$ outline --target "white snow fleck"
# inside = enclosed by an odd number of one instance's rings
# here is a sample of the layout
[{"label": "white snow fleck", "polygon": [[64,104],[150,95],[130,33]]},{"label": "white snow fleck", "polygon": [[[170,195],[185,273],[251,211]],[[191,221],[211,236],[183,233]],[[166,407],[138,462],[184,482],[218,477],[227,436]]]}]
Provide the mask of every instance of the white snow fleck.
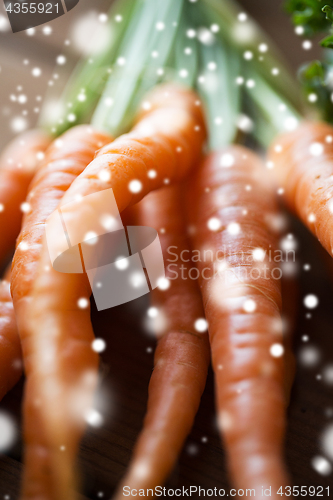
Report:
[{"label": "white snow fleck", "polygon": [[226,153],[222,155],[220,161],[220,165],[223,167],[231,167],[233,164],[234,166],[235,159],[233,155],[229,153]]},{"label": "white snow fleck", "polygon": [[104,339],[98,338],[96,338],[92,343],[92,348],[94,352],[100,353],[106,350],[106,343]]},{"label": "white snow fleck", "polygon": [[208,325],[207,321],[203,318],[200,318],[195,321],[194,326],[195,330],[201,333],[207,331]]},{"label": "white snow fleck", "polygon": [[282,356],[284,352],[284,348],[282,344],[276,343],[274,345],[273,343],[271,347],[270,348],[270,354],[274,357],[280,357]]},{"label": "white snow fleck", "polygon": [[256,304],[254,300],[252,299],[248,299],[244,302],[243,307],[244,311],[248,313],[251,313],[255,311],[256,309]]},{"label": "white snow fleck", "polygon": [[65,64],[67,60],[65,56],[63,55],[59,55],[56,60],[57,64],[59,65],[63,65]]},{"label": "white snow fleck", "polygon": [[313,294],[309,294],[307,295],[306,295],[303,301],[304,305],[309,309],[313,309],[317,307],[319,303],[319,300],[317,296]]},{"label": "white snow fleck", "polygon": [[14,421],[10,414],[1,410],[0,415],[0,451],[1,453],[9,449],[14,443],[16,439],[17,434]]},{"label": "white snow fleck", "polygon": [[253,250],[252,254],[254,261],[261,262],[263,262],[265,258],[266,253],[263,249],[258,247]]},{"label": "white snow fleck", "polygon": [[128,268],[129,264],[129,263],[128,259],[124,257],[121,257],[117,259],[115,263],[115,267],[119,270],[124,270]]},{"label": "white snow fleck", "polygon": [[133,193],[139,193],[142,189],[143,186],[142,185],[141,181],[137,180],[132,180],[129,184],[129,190]]},{"label": "white snow fleck", "polygon": [[238,235],[240,232],[240,225],[238,223],[232,222],[234,223],[230,223],[227,227],[227,230],[229,234],[234,235]]},{"label": "white snow fleck", "polygon": [[333,460],[333,424],[330,424],[325,430],[322,436],[321,441],[321,446],[326,455],[332,460]]},{"label": "white snow fleck", "polygon": [[162,277],[157,280],[157,285],[159,289],[163,291],[167,290],[170,286],[170,282],[167,278],[163,277]]},{"label": "white snow fleck", "polygon": [[155,307],[150,307],[149,309],[148,307],[147,313],[148,317],[152,318],[156,318],[157,317],[159,312],[157,308]]},{"label": "white snow fleck", "polygon": [[320,474],[324,476],[326,476],[330,475],[332,471],[332,467],[330,463],[326,458],[319,456],[315,456],[311,461],[312,467]]},{"label": "white snow fleck", "polygon": [[309,148],[309,151],[312,156],[319,156],[323,154],[324,148],[323,144],[316,142],[317,143],[312,143]]},{"label": "white snow fleck", "polygon": [[85,309],[87,308],[89,304],[89,300],[86,298],[83,297],[79,299],[77,303],[79,308],[81,309]]},{"label": "white snow fleck", "polygon": [[101,414],[96,410],[95,409],[91,409],[87,411],[85,415],[85,419],[88,424],[93,427],[100,427],[103,423],[103,418]]},{"label": "white snow fleck", "polygon": [[304,40],[302,44],[303,49],[306,50],[310,50],[312,47],[312,42],[309,40]]},{"label": "white snow fleck", "polygon": [[212,231],[217,231],[221,226],[221,222],[218,218],[214,217],[213,217],[209,219],[207,223],[208,228]]}]

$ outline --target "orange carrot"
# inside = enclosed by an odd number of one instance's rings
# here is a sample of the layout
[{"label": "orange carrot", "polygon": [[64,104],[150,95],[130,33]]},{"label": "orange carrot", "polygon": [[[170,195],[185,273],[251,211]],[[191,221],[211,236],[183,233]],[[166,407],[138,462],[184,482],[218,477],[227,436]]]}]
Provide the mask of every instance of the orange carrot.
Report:
[{"label": "orange carrot", "polygon": [[153,308],[148,311],[157,312],[156,320],[159,324],[158,333],[158,343],[154,363],[154,370],[150,381],[148,407],[143,429],[137,442],[129,470],[126,474],[118,491],[117,499],[123,498],[123,486],[130,489],[152,488],[163,484],[173,467],[193,423],[205,385],[210,356],[207,330],[201,333],[195,329],[196,322],[204,317],[200,292],[196,281],[182,278],[180,267],[182,263],[181,256],[182,252],[190,253],[182,209],[182,187],[178,186],[165,188],[149,195],[131,209],[131,216],[136,216],[136,224],[153,227],[160,233],[160,240],[166,263],[168,249],[172,248],[173,253],[178,255],[178,261],[166,270],[166,277],[169,281],[170,287],[163,291],[156,289],[151,293]]},{"label": "orange carrot", "polygon": [[[146,103],[152,102],[152,108],[141,113],[141,118],[131,132],[120,137],[100,150],[96,158],[74,182],[63,201],[62,206],[71,202],[78,196],[84,196],[104,190],[112,188],[120,213],[127,207],[136,203],[151,191],[164,185],[181,180],[200,157],[205,134],[205,129],[202,112],[197,96],[191,91],[183,88],[164,84],[148,97]],[[80,227],[75,237],[79,241],[84,241],[84,234],[80,235]],[[74,213],[67,213],[66,206],[63,210],[64,217],[75,217]],[[82,218],[82,213],[78,210],[78,218]],[[98,231],[97,226],[90,229]],[[159,107],[154,103],[159,101]],[[68,210],[73,211],[72,205]]]},{"label": "orange carrot", "polygon": [[[1,229],[0,248],[0,262],[4,259],[12,247],[19,232],[23,213],[22,209],[30,182],[50,141],[46,134],[39,130],[34,130],[22,134],[14,139],[0,156],[0,225]],[[6,271],[4,279],[0,285],[0,400],[18,381],[22,372],[21,350],[10,291],[10,270]]]},{"label": "orange carrot", "polygon": [[282,314],[284,326],[283,330],[284,336],[284,361],[285,365],[284,376],[284,392],[287,405],[289,405],[292,389],[295,377],[296,367],[296,362],[293,350],[294,330],[295,332],[298,309],[297,305],[299,294],[299,286],[296,275],[287,276],[283,275],[281,281],[282,309]]},{"label": "orange carrot", "polygon": [[283,189],[285,199],[290,208],[295,212],[309,229],[319,240],[331,256],[333,252],[333,232],[331,226],[333,207],[333,127],[325,123],[311,122],[304,122],[295,131],[279,136],[270,149],[269,155],[274,167],[272,171],[279,183],[279,187]]},{"label": "orange carrot", "polygon": [[245,148],[234,146],[213,154],[206,159],[190,187],[189,194],[188,211],[192,226],[194,248],[199,249],[201,257],[198,263],[201,278],[200,282],[208,325],[217,390],[218,424],[226,446],[231,478],[236,488],[254,489],[257,497],[262,498],[262,488],[272,488],[272,499],[280,498],[276,491],[289,482],[283,461],[282,445],[285,429],[285,415],[284,376],[290,372],[283,355],[283,338],[281,316],[281,296],[278,264],[271,257],[277,249],[272,222],[278,214],[273,192],[265,176],[265,170],[256,156]]},{"label": "orange carrot", "polygon": [[50,142],[50,138],[46,134],[39,130],[33,130],[22,134],[15,138],[9,145],[2,154],[0,158],[0,225],[1,229],[0,248],[0,261],[5,258],[9,251],[14,247],[16,238],[20,230],[22,215],[22,204],[25,200],[29,185],[36,171],[40,159],[43,155]]},{"label": "orange carrot", "polygon": [[[53,498],[62,500],[72,498],[70,491],[72,466],[82,428],[71,424],[73,407],[73,389],[77,384],[85,396],[83,405],[76,405],[78,413],[82,418],[90,393],[82,382],[83,376],[91,366],[91,361],[94,357],[90,347],[93,332],[89,317],[89,301],[90,291],[87,286],[86,275],[58,273],[52,267],[47,273],[51,263],[48,249],[44,240],[37,278],[34,284],[30,306],[23,320],[30,353],[34,358],[28,378],[28,387],[26,398],[26,414],[30,421],[37,420],[43,423],[45,442],[44,452],[50,459],[50,468],[44,476],[49,482],[52,476]],[[186,174],[200,154],[205,135],[203,119],[197,105],[197,98],[192,92],[172,87],[163,87],[159,90],[160,107],[144,114],[131,133],[121,137],[101,150],[95,159],[73,183],[61,202],[60,209],[66,227],[71,229],[71,244],[84,241],[88,231],[98,236],[105,232],[100,220],[105,210],[105,197],[94,196],[85,203],[81,203],[85,196],[104,192],[109,196],[108,188],[112,188],[119,211],[139,201],[145,194],[167,182],[177,181]],[[42,480],[41,470],[35,470],[36,474],[32,474],[34,448],[40,437],[31,435],[28,439],[25,491]],[[37,393],[41,403],[33,417],[31,405]],[[57,229],[53,235],[53,244],[57,244],[59,236]],[[57,388],[57,399],[51,390],[49,386]],[[58,452],[61,446],[66,446],[66,453]],[[48,357],[46,363],[43,346],[47,349]],[[185,93],[191,98],[175,98]]]},{"label": "orange carrot", "polygon": [[22,372],[22,356],[20,342],[16,324],[12,300],[10,292],[10,268],[5,272],[4,279],[0,283],[0,401],[8,391],[17,383],[21,376]]},{"label": "orange carrot", "polygon": [[[48,217],[57,207],[62,197],[73,181],[93,158],[96,150],[109,141],[110,137],[97,132],[86,126],[80,126],[72,129],[54,142],[47,152],[46,157],[31,186],[27,201],[30,205],[30,212],[25,215],[13,262],[12,277],[12,293],[16,316],[22,345],[27,382],[25,393],[24,411],[25,415],[24,432],[26,443],[25,459],[27,464],[23,481],[23,498],[53,498],[58,487],[53,483],[50,462],[50,458],[44,436],[43,424],[38,417],[39,396],[36,381],[41,375],[34,361],[39,355],[51,370],[48,360],[52,355],[52,345],[48,343],[48,335],[52,335],[53,325],[49,323],[47,333],[37,346],[31,342],[26,327],[27,312],[31,306],[31,293],[40,254],[45,222]],[[75,337],[80,335],[80,319],[76,320],[75,312],[69,315],[69,322],[65,317],[63,327],[67,335],[70,330],[72,341],[75,345]],[[87,377],[87,385],[92,384],[98,361],[96,356],[91,349],[91,355],[84,366],[86,370],[92,369],[91,378]],[[62,453],[64,470],[67,477],[72,475],[71,469],[67,470],[67,454],[58,448],[57,452]],[[57,395],[51,383],[48,388],[53,397],[57,400]],[[70,369],[63,376],[64,380],[71,376]],[[62,297],[66,300],[67,290],[61,290]],[[65,359],[68,354],[65,349],[60,355]],[[81,343],[76,347],[79,354],[82,350]],[[89,323],[89,318],[84,314],[84,319]],[[43,307],[42,302],[36,307]]]}]

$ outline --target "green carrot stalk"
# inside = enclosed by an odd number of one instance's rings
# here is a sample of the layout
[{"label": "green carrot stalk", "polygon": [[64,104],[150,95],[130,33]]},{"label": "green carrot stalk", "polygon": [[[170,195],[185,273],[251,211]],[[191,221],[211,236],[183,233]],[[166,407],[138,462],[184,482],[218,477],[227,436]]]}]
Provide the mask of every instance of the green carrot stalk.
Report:
[{"label": "green carrot stalk", "polygon": [[[233,0],[202,0],[196,3],[185,0],[118,0],[110,14],[109,27],[115,30],[112,42],[98,57],[81,62],[69,82],[59,104],[64,107],[64,115],[54,129],[57,136],[72,125],[90,120],[94,126],[116,136],[128,130],[131,126],[138,106],[146,92],[160,82],[177,81],[194,88],[199,94],[205,107],[209,132],[209,148],[214,149],[235,141],[240,117],[246,109],[250,110],[249,121],[254,123],[252,135],[262,146],[266,146],[268,137],[285,129],[286,115],[291,122],[299,119],[302,111],[297,84],[271,41]],[[114,14],[122,14],[122,23],[114,23]],[[287,111],[284,115],[276,109],[283,102]],[[249,86],[249,81],[254,82],[256,87]],[[71,121],[67,117],[69,106]],[[78,98],[84,91],[84,99]],[[261,125],[267,122],[267,128]],[[264,133],[258,134],[259,129]]]}]

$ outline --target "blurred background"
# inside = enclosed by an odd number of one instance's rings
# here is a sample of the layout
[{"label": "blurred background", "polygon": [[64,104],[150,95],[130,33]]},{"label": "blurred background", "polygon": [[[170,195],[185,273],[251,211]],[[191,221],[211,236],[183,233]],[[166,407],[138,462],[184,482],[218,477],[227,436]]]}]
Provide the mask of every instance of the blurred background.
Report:
[{"label": "blurred background", "polygon": [[[75,63],[81,55],[93,54],[103,45],[110,34],[108,33],[101,14],[106,13],[113,0],[81,0],[75,10],[51,22],[30,30],[15,34],[11,33],[4,7],[0,2],[0,110],[2,117],[0,140],[0,146],[6,144],[11,137],[24,128],[34,126],[38,119],[39,113],[46,95],[59,95]],[[301,63],[314,59],[318,46],[315,42],[310,50],[303,50],[302,39],[295,34],[288,17],[283,13],[283,0],[268,2],[264,0],[243,0],[239,3],[253,16],[279,46],[294,73]],[[91,34],[98,30],[98,36],[94,40]]]},{"label": "blurred background", "polygon": [[[287,461],[295,486],[333,486],[332,468],[330,464],[318,466],[318,457],[323,457],[321,442],[323,432],[333,424],[333,320],[332,296],[333,266],[326,258],[316,242],[301,225],[294,223],[293,232],[298,243],[298,271],[301,287],[295,346],[298,362],[298,372],[288,412],[289,421],[286,448]],[[126,305],[101,313],[93,312],[93,321],[98,336],[106,339],[108,347],[102,357],[102,380],[97,403],[104,418],[104,425],[97,429],[89,429],[82,443],[79,464],[84,473],[83,489],[86,497],[92,499],[110,496],[125,470],[145,411],[148,384],[153,362],[154,341],[143,332],[144,315],[147,307],[147,297]],[[98,50],[98,43],[103,43],[103,17],[111,4],[110,0],[80,0],[79,5],[65,16],[29,31],[16,34],[11,34],[2,1],[0,5],[0,147],[4,146],[15,134],[36,125],[45,98],[58,95],[64,87],[68,76],[79,57]],[[217,432],[214,409],[214,391],[213,378],[211,372],[195,425],[169,483],[170,487],[196,485],[207,488],[229,488],[224,456]],[[242,4],[279,46],[294,74],[301,63],[315,58],[318,48],[316,43],[308,50],[304,50],[301,38],[295,34],[288,17],[284,14],[282,0],[241,0]],[[17,429],[17,437],[14,445],[6,455],[0,455],[0,498],[17,499],[21,469],[20,409],[23,383],[22,382],[1,402],[1,407],[14,416]],[[319,297],[319,307],[310,313],[304,308],[303,299],[308,292]],[[97,29],[100,34],[94,46],[90,34]],[[45,111],[52,113],[52,106]]]}]

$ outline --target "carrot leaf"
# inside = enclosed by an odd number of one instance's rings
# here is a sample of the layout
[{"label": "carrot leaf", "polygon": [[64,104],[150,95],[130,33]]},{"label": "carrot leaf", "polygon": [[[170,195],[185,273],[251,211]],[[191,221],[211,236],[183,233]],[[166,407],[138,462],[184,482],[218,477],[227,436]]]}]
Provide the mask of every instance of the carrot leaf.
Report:
[{"label": "carrot leaf", "polygon": [[328,5],[325,5],[322,10],[326,15],[326,19],[332,22],[333,24],[333,8]]},{"label": "carrot leaf", "polygon": [[[191,87],[199,94],[205,108],[209,133],[208,148],[216,149],[237,139],[256,138],[264,147],[272,135],[299,121],[301,105],[299,88],[278,50],[270,39],[234,0],[162,0],[117,0],[110,11],[108,24],[112,37],[100,53],[83,59],[75,70],[57,106],[60,116],[46,120],[47,106],[41,125],[50,126],[53,133],[59,135],[75,124],[91,121],[93,125],[116,136],[130,129],[139,105],[149,105],[141,102],[146,92],[159,83],[175,81]],[[323,0],[289,0],[289,4],[297,8],[297,22],[307,23],[313,31],[321,26],[331,24],[324,18],[332,13]],[[120,17],[122,22],[115,22]]]},{"label": "carrot leaf", "polygon": [[325,48],[333,48],[333,35],[330,35],[321,41],[321,46],[323,46]]},{"label": "carrot leaf", "polygon": [[286,9],[292,16],[292,21],[295,26],[302,26],[305,35],[310,36],[320,32],[327,31],[330,29],[330,25],[327,21],[328,17],[325,18],[323,13],[332,8],[327,4],[327,0],[288,0],[285,5]]}]

